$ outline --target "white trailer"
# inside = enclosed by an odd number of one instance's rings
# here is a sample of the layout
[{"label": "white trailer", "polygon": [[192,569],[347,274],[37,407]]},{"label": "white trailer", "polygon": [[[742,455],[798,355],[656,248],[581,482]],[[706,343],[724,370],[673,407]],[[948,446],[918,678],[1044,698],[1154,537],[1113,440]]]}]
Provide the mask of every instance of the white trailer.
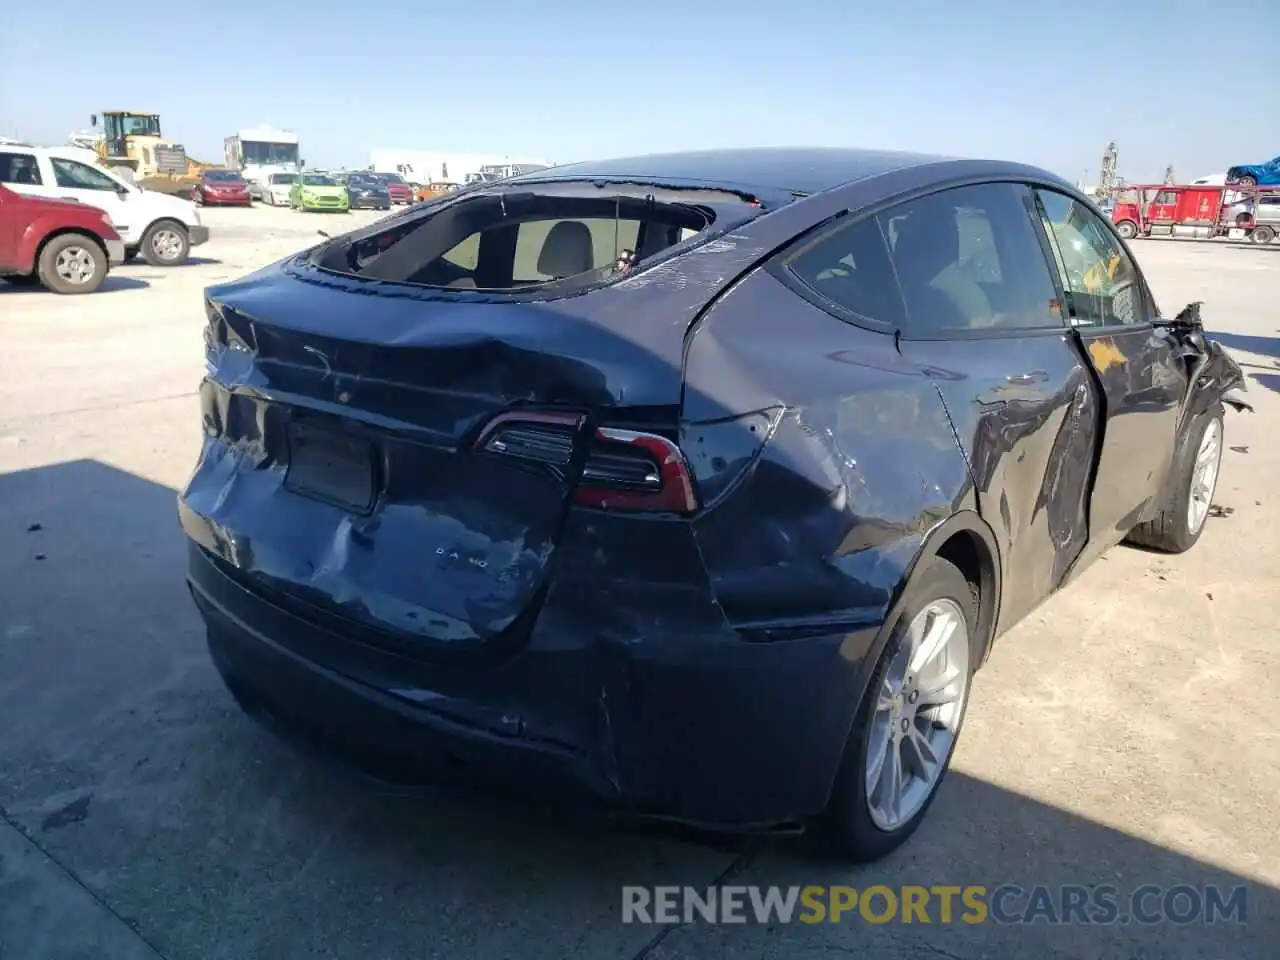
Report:
[{"label": "white trailer", "polygon": [[224,141],[226,166],[231,169],[239,170],[249,184],[251,193],[261,199],[269,176],[276,173],[296,173],[300,170],[299,143],[297,134],[291,131],[264,126],[242,130]]}]

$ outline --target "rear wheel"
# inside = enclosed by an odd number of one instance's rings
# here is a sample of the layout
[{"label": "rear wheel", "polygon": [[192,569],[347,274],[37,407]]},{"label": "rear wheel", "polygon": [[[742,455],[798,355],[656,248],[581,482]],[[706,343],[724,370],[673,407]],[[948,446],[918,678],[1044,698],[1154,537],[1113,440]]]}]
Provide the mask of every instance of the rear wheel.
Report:
[{"label": "rear wheel", "polygon": [[189,254],[190,244],[186,229],[181,225],[173,221],[160,221],[150,226],[143,237],[140,250],[145,260],[152,266],[176,266],[185,263]]},{"label": "rear wheel", "polygon": [[1133,221],[1127,220],[1117,223],[1117,231],[1123,239],[1128,240],[1133,239],[1137,234],[1137,226]]},{"label": "rear wheel", "polygon": [[1252,239],[1255,243],[1264,244],[1270,244],[1274,239],[1276,234],[1274,228],[1266,225],[1262,225],[1255,228],[1252,235]]},{"label": "rear wheel", "polygon": [[1245,175],[1238,178],[1235,183],[1245,187],[1255,187],[1257,183],[1256,177],[1249,175]]},{"label": "rear wheel", "polygon": [[1170,553],[1180,553],[1189,550],[1201,537],[1212,503],[1218,478],[1223,448],[1223,409],[1220,404],[1194,419],[1177,452],[1160,509],[1154,517],[1130,531],[1126,538],[1126,542]]},{"label": "rear wheel", "polygon": [[903,607],[860,704],[824,820],[825,829],[839,857],[859,861],[879,860],[905,842],[921,823],[947,771],[966,711],[971,680],[982,650],[978,635],[979,592],[951,562],[931,557],[907,587]]},{"label": "rear wheel", "polygon": [[81,294],[90,293],[98,289],[107,274],[109,265],[106,253],[94,239],[81,234],[64,234],[49,241],[41,251],[36,272],[41,283],[51,291],[61,294]]}]

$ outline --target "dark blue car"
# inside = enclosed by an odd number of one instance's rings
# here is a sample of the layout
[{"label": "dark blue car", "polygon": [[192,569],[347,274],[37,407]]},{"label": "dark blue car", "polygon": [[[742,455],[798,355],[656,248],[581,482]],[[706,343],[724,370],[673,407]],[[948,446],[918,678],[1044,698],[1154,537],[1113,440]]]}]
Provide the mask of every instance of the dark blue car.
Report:
[{"label": "dark blue car", "polygon": [[207,376],[201,387],[205,445],[178,506],[189,544],[189,580],[215,663],[241,705],[280,731],[401,789],[456,778],[648,817],[745,832],[821,827],[848,858],[875,859],[904,841],[924,816],[954,752],[975,673],[998,636],[1122,539],[1177,553],[1197,543],[1208,517],[1239,369],[1203,331],[1195,304],[1173,317],[1162,312],[1125,243],[1076,188],[1032,166],[863,151],[772,149],[664,155],[561,167],[456,192],[208,291]]},{"label": "dark blue car", "polygon": [[351,209],[363,209],[390,210],[391,200],[385,183],[374,174],[350,173],[343,178],[347,189]]}]

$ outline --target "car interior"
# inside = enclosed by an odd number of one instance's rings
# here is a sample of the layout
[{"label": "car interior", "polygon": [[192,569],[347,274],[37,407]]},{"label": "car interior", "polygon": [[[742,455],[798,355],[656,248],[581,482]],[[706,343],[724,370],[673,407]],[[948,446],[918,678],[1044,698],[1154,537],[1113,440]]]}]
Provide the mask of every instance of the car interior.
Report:
[{"label": "car interior", "polygon": [[529,192],[476,196],[360,240],[348,247],[322,253],[317,263],[321,267],[372,278],[462,290],[517,290],[580,277],[588,283],[601,281],[702,231],[714,221],[714,212],[703,206],[656,202],[652,198],[545,196]]}]

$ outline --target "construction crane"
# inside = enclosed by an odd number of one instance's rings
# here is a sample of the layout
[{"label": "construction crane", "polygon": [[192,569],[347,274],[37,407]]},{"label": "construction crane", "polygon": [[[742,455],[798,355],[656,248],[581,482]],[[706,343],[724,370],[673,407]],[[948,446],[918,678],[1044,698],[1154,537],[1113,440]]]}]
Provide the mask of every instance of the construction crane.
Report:
[{"label": "construction crane", "polygon": [[1117,145],[1113,140],[1108,145],[1103,155],[1099,171],[1097,195],[1103,198],[1110,196],[1119,184],[1119,178],[1117,174],[1118,154]]}]

